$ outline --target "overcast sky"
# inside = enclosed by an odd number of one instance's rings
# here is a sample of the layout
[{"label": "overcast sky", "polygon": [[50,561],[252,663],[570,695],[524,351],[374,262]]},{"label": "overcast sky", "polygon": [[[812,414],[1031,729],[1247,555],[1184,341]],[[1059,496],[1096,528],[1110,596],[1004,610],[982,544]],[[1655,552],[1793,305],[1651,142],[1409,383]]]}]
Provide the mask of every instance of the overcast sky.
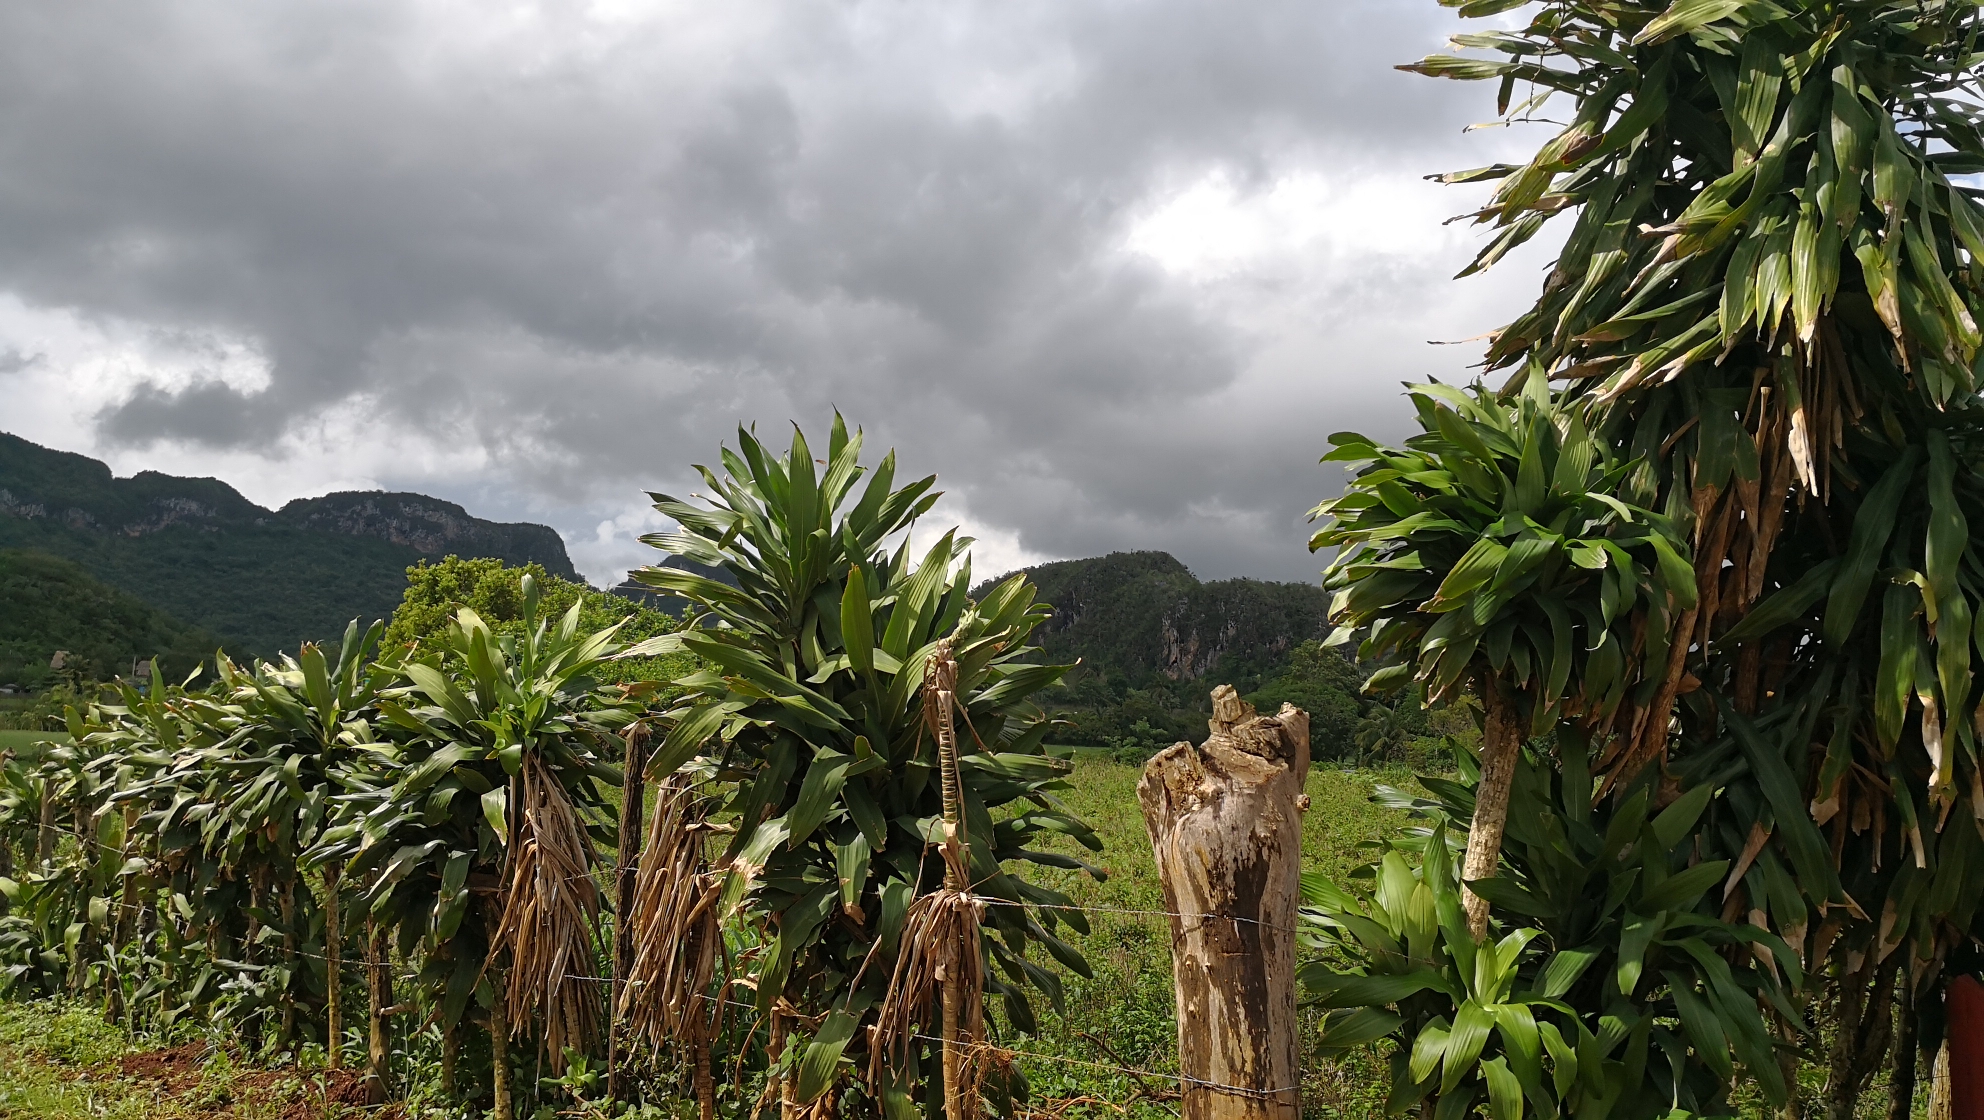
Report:
[{"label": "overcast sky", "polygon": [[1428,346],[1498,327],[1534,296],[1540,252],[1456,282],[1481,233],[1441,222],[1480,197],[1421,175],[1491,162],[1541,138],[1463,126],[1492,116],[1493,86],[1434,81],[1389,68],[1437,49],[1460,22],[1431,0],[1097,0],[498,3],[421,0],[64,2],[0,6],[0,429],[136,470],[219,476],[264,505],[341,489],[406,489],[452,498],[481,516],[551,523],[595,583],[649,558],[634,537],[660,525],[641,492],[696,489],[689,464],[712,461],[740,421],[782,444],[794,419],[823,438],[833,406],[949,493],[934,516],[979,535],[979,572],[1122,549],[1168,549],[1205,578],[1314,579],[1305,511],[1340,485],[1341,468],[1316,464],[1333,430],[1402,435],[1401,380],[1465,379],[1481,345]]}]

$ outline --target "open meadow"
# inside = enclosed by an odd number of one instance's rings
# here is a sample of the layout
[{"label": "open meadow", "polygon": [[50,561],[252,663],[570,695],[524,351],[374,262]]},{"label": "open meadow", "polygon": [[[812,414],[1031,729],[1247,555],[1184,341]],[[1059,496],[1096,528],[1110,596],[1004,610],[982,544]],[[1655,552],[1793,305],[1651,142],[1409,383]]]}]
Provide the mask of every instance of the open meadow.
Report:
[{"label": "open meadow", "polygon": [[18,754],[43,743],[68,741],[69,736],[65,733],[0,729],[0,750],[12,750]]}]

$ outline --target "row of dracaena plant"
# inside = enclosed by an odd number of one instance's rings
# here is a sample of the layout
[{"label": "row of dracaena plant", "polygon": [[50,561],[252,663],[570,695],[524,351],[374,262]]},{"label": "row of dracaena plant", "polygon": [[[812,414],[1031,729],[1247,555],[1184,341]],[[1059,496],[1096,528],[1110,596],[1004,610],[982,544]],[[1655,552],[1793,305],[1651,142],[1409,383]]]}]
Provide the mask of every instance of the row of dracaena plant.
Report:
[{"label": "row of dracaena plant", "polygon": [[[597,928],[578,928],[571,958],[548,970],[525,952],[535,944],[504,927],[509,912],[534,905],[544,883],[506,880],[513,849],[549,843],[520,794],[563,799],[580,834],[561,841],[590,855],[608,788],[618,783],[616,735],[642,715],[642,699],[628,689],[596,690],[586,674],[621,649],[611,631],[579,633],[576,608],[557,621],[535,619],[535,587],[525,575],[526,627],[502,637],[466,608],[433,646],[372,657],[381,627],[348,629],[335,654],[307,643],[295,657],[244,668],[221,656],[210,684],[127,683],[71,717],[72,740],[33,760],[8,760],[0,832],[10,866],[0,944],[10,994],[99,996],[131,1025],[166,1031],[185,1021],[232,1023],[250,1045],[275,1053],[339,1042],[371,1011],[332,985],[333,970],[350,986],[374,964],[386,983],[370,1002],[421,1009],[452,1063],[460,1022],[505,1023],[493,1039],[499,1057],[512,1037],[545,1046],[555,1068],[593,1041],[557,1033],[543,1000],[573,997],[574,976],[593,976]],[[401,965],[415,973],[395,1005],[392,984]],[[590,880],[558,885],[566,894],[588,895]]]},{"label": "row of dracaena plant", "polygon": [[[971,599],[967,541],[948,533],[912,557],[906,532],[936,498],[928,478],[897,488],[892,455],[871,472],[858,463],[862,441],[836,418],[822,474],[802,436],[780,457],[742,431],[707,508],[657,498],[682,532],[650,542],[728,574],[730,583],[659,567],[645,578],[695,605],[682,631],[626,649],[612,631],[581,632],[576,611],[540,621],[533,582],[523,577],[524,626],[500,634],[466,608],[441,635],[409,650],[376,651],[380,628],[246,669],[222,658],[207,683],[125,685],[71,717],[73,741],[33,759],[7,759],[0,799],[0,965],[11,993],[97,996],[135,1026],[230,1020],[247,1039],[277,1053],[356,1034],[371,1011],[394,1012],[439,1033],[444,1084],[451,1090],[464,1022],[490,1032],[489,1083],[498,1114],[510,1116],[534,1088],[511,1089],[511,1065],[538,1057],[571,1088],[589,1083],[613,1025],[696,1054],[706,1101],[712,1049],[762,1072],[766,1090],[904,1116],[941,1094],[940,1065],[918,1040],[873,1077],[865,1032],[892,979],[910,905],[940,883],[943,805],[922,675],[941,639],[956,662],[960,795],[974,890],[983,896],[985,996],[1017,1030],[1034,1029],[1033,990],[1058,1005],[1061,985],[1030,947],[1084,975],[1085,961],[1057,936],[1067,899],[1013,874],[1009,861],[1084,866],[1037,848],[1048,832],[1100,844],[1055,798],[1068,765],[1043,745],[1049,722],[1030,698],[1061,676],[1026,642],[1046,614],[1023,577]],[[657,1014],[665,983],[632,982],[614,1007],[605,984],[616,920],[605,854],[617,846],[612,793],[639,794],[643,776],[663,791],[654,831],[687,848],[647,854],[679,882],[642,878],[639,899],[680,899],[684,906],[637,905],[625,916],[635,978],[693,975],[693,1014]],[[706,667],[666,687],[595,685],[608,659],[687,649]],[[1025,1089],[1010,1072],[979,1081],[996,1104]],[[644,774],[622,773],[623,751],[653,741]],[[649,1054],[640,1071],[666,1081],[672,1070]]]}]

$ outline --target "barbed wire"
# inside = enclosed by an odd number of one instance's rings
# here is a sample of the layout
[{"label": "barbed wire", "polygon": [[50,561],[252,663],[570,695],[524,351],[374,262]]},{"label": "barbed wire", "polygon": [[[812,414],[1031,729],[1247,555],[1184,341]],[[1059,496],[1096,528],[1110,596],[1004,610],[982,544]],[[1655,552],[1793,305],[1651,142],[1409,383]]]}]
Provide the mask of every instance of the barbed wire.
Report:
[{"label": "barbed wire", "polygon": [[1038,902],[1018,902],[979,895],[969,895],[970,900],[984,905],[1023,908],[1032,907],[1042,910],[1173,918],[1188,920],[1201,920],[1228,921],[1297,934],[1305,932],[1300,926],[1287,926],[1247,916],[1210,912],[1185,912]]},{"label": "barbed wire", "polygon": [[[1091,1061],[1060,1054],[987,1045],[1013,1060],[1033,1061],[1112,1074],[1135,1079],[1174,1083],[1217,1093],[1265,1100],[1300,1091],[1300,1083],[1273,1088],[1260,1088],[1228,1084],[1182,1073],[1143,1069],[1122,1064]],[[1207,912],[1191,912],[1050,902],[1017,901],[970,893],[969,899],[982,905],[1053,912],[1069,912],[1201,922],[1227,921],[1297,934],[1304,932],[1300,927],[1265,921],[1254,916]],[[603,876],[609,884],[618,869],[603,866],[591,872],[560,877],[555,882],[586,881],[598,886]],[[106,899],[109,908],[136,913],[158,912],[155,906]],[[276,950],[279,954],[332,963],[331,957],[299,947]],[[755,1003],[698,993],[702,1000],[757,1011]],[[567,973],[564,979],[611,986],[616,978]],[[369,966],[362,958],[339,957],[336,964],[361,970]],[[918,1033],[909,1037],[939,1046],[945,1041],[939,1036]],[[421,981],[423,973],[400,973],[393,975],[397,982]],[[233,965],[259,969],[272,966],[258,961],[229,961]]]}]

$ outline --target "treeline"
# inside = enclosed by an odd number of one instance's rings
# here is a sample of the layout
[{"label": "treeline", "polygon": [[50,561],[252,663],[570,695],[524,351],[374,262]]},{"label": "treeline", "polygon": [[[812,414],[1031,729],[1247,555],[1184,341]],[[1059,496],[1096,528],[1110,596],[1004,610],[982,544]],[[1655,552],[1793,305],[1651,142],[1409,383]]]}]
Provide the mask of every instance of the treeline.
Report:
[{"label": "treeline", "polygon": [[1055,717],[1065,722],[1056,734],[1069,744],[1110,750],[1120,762],[1137,763],[1177,741],[1201,742],[1207,734],[1207,698],[1210,683],[1235,683],[1258,711],[1271,712],[1288,702],[1310,713],[1310,745],[1315,759],[1347,764],[1443,769],[1450,764],[1453,746],[1479,743],[1475,704],[1468,696],[1426,707],[1416,689],[1381,699],[1364,694],[1364,683],[1372,672],[1338,650],[1313,639],[1299,644],[1265,673],[1229,681],[1217,675],[1205,681],[1154,680],[1135,688],[1124,674],[1078,668],[1052,696]]}]

